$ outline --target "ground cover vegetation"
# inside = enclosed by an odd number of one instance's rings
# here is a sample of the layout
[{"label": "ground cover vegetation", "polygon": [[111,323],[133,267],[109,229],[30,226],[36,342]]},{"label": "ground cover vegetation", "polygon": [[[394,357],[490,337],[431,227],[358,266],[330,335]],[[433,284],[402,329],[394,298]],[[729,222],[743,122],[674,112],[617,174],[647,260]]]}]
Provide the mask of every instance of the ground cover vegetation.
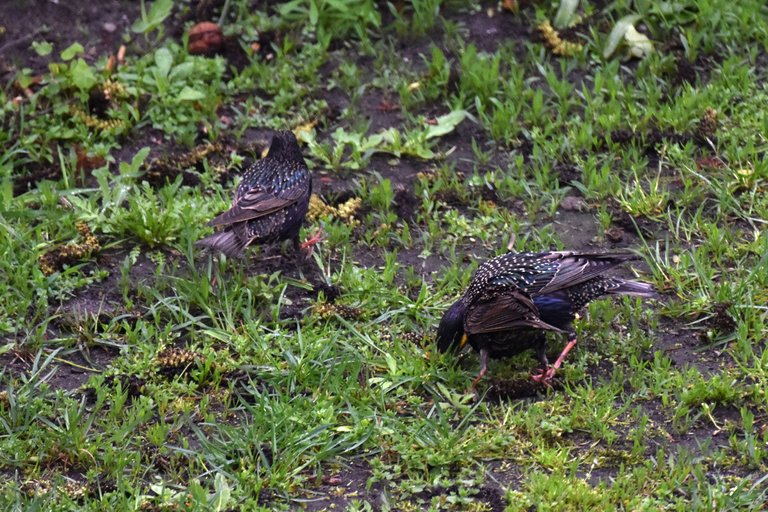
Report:
[{"label": "ground cover vegetation", "polygon": [[[768,489],[768,234],[768,76],[768,11],[762,0],[570,1],[339,0],[106,2],[11,0],[0,11],[0,470],[2,510],[764,510]],[[580,341],[550,388],[529,380],[536,363],[529,353],[493,363],[474,395],[465,391],[479,368],[476,354],[439,354],[434,343],[436,324],[485,258],[504,252],[512,232],[515,250],[633,250],[643,257],[618,275],[652,282],[661,294],[657,301],[626,297],[592,303],[575,325]],[[228,208],[242,169],[260,157],[278,128],[296,132],[315,184],[303,237],[322,227],[326,237],[308,260],[297,264],[289,243],[254,247],[243,260],[203,253],[193,243],[213,231],[205,223]],[[550,351],[556,355],[564,341],[553,336]]]}]

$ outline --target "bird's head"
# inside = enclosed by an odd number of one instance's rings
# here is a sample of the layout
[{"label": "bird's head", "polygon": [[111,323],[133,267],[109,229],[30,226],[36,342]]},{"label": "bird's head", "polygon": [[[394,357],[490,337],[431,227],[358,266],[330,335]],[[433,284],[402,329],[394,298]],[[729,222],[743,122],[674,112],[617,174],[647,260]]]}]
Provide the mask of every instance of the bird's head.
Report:
[{"label": "bird's head", "polygon": [[297,140],[293,132],[285,130],[276,132],[269,147],[268,156],[293,161],[303,162],[303,156]]},{"label": "bird's head", "polygon": [[467,336],[464,329],[464,319],[467,308],[464,298],[460,298],[445,312],[440,322],[437,333],[437,340],[438,350],[442,352],[463,348],[467,341]]}]

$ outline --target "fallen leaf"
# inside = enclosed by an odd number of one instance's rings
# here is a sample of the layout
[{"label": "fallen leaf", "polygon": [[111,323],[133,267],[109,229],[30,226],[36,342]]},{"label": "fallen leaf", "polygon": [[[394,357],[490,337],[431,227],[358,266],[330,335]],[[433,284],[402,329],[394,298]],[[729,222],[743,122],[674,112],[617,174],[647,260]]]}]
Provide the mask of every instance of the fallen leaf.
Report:
[{"label": "fallen leaf", "polygon": [[435,119],[436,123],[434,125],[430,124],[426,134],[426,139],[429,139],[445,135],[453,131],[468,115],[467,111],[463,110],[456,110]]},{"label": "fallen leaf", "polygon": [[653,43],[646,35],[639,32],[635,29],[634,25],[630,25],[625,32],[624,36],[627,46],[627,56],[641,59],[646,57],[653,52]]},{"label": "fallen leaf", "polygon": [[642,17],[639,15],[629,15],[620,19],[616,24],[609,35],[603,54],[604,58],[610,58],[615,52],[623,40],[628,28],[638,21]]},{"label": "fallen leaf", "polygon": [[574,14],[579,4],[579,0],[561,0],[559,8],[554,20],[554,26],[559,29],[565,28],[570,25],[574,18]]}]

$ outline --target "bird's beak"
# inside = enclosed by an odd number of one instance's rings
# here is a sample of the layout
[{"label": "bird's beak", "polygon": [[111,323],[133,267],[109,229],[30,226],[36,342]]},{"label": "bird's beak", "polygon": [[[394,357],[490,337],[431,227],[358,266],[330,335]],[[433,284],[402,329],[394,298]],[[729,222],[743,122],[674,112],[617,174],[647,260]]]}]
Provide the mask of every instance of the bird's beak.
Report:
[{"label": "bird's beak", "polygon": [[468,336],[465,332],[461,337],[460,342],[460,347],[462,350],[465,346],[468,340]]}]

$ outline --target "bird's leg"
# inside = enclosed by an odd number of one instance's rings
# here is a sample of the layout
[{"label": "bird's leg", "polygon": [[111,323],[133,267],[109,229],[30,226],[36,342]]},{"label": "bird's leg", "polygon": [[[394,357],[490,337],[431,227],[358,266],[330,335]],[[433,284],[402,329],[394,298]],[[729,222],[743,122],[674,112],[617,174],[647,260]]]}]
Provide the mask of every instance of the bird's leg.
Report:
[{"label": "bird's leg", "polygon": [[[313,252],[314,245],[323,240],[323,229],[318,229],[312,236],[302,243],[297,230],[292,237],[292,241],[298,263],[302,263],[310,259]],[[303,258],[301,257],[303,253]]]},{"label": "bird's leg", "polygon": [[487,372],[488,357],[489,353],[488,353],[487,349],[480,349],[480,364],[481,366],[480,371],[476,378],[473,381],[468,391],[473,393],[477,385]]},{"label": "bird's leg", "polygon": [[310,257],[313,251],[313,246],[324,239],[324,233],[322,228],[318,228],[307,240],[300,244],[299,243],[299,248],[307,252],[305,256]]},{"label": "bird's leg", "polygon": [[[549,374],[551,369],[550,368],[548,359],[546,354],[547,346],[546,339],[542,339],[540,343],[536,347],[536,357],[542,367],[532,373],[531,379],[536,382],[544,383],[546,384],[548,380],[545,376]],[[553,371],[549,378],[551,380],[551,375],[555,375]]]},{"label": "bird's leg", "polygon": [[562,364],[566,356],[575,345],[576,345],[577,341],[575,333],[571,333],[570,338],[568,342],[559,356],[553,365],[553,369],[558,369]]},{"label": "bird's leg", "polygon": [[560,368],[566,356],[575,345],[576,345],[577,341],[575,333],[569,333],[569,340],[561,353],[553,365],[545,368],[545,370],[540,374],[533,375],[532,379],[537,382],[547,385],[549,385],[556,372],[556,370]]}]

